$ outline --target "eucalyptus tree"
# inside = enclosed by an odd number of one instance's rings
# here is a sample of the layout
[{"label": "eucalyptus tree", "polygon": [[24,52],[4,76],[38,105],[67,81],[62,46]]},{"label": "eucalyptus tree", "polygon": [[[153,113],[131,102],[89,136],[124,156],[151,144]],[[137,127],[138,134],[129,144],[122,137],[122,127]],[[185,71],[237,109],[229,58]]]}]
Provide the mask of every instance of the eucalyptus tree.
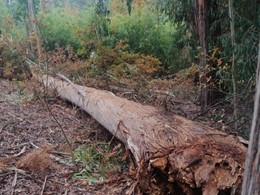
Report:
[{"label": "eucalyptus tree", "polygon": [[33,0],[28,0],[27,3],[28,16],[30,24],[31,24],[31,33],[33,33],[36,38],[37,48],[38,55],[38,59],[40,59],[42,54],[41,48],[42,44],[42,41],[41,40],[39,28],[37,22],[38,24],[37,18],[35,12],[35,8],[33,2]]},{"label": "eucalyptus tree", "polygon": [[95,3],[94,19],[96,34],[97,38],[99,42],[103,42],[102,41],[107,35],[108,37],[108,28],[107,26],[110,21],[109,16],[110,11],[108,8],[108,1],[106,0],[96,0]]},{"label": "eucalyptus tree", "polygon": [[8,14],[8,10],[3,1],[0,1],[0,34],[5,30],[3,29],[4,27],[3,23],[6,16],[7,18]]},{"label": "eucalyptus tree", "polygon": [[259,42],[258,67],[256,73],[256,89],[254,107],[254,111],[252,124],[251,129],[250,140],[247,158],[246,165],[243,182],[242,195],[256,195],[260,194],[260,187],[259,183],[260,175],[260,146],[259,148],[260,142],[260,40]]},{"label": "eucalyptus tree", "polygon": [[[259,36],[260,0],[241,1],[243,0],[234,1],[231,14],[233,18],[232,23],[232,34],[230,28],[229,6],[228,1],[222,0],[215,1],[211,0],[207,1],[203,0],[159,0],[162,10],[174,24],[185,24],[187,31],[192,34],[191,46],[195,50],[199,47],[198,54],[200,69],[201,91],[200,95],[201,104],[203,108],[215,102],[218,97],[222,97],[226,95],[231,96],[235,93],[237,97],[236,101],[231,103],[239,102],[237,104],[246,98],[248,98],[248,94],[252,94],[254,83],[254,79],[256,67],[257,55],[257,47]],[[230,39],[237,40],[235,44]],[[237,116],[234,121],[239,120]],[[233,66],[231,61],[234,61]],[[236,83],[234,81],[236,77]]]}]

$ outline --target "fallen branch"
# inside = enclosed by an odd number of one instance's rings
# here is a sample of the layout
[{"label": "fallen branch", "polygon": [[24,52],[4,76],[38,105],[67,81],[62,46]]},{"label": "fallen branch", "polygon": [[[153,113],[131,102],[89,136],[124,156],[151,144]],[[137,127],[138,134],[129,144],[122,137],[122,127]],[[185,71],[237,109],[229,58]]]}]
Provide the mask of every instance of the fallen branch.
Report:
[{"label": "fallen branch", "polygon": [[46,188],[47,177],[48,179],[47,175],[46,175],[44,180],[42,188],[41,193],[40,195],[43,195],[44,194],[45,186]]},{"label": "fallen branch", "polygon": [[15,190],[16,183],[17,183],[18,172],[16,169],[15,172],[14,178],[12,182],[12,186],[11,195],[13,195]]},{"label": "fallen branch", "polygon": [[23,154],[23,152],[24,154],[26,150],[26,146],[24,146],[21,151],[17,154],[16,154],[12,156],[17,157]]}]

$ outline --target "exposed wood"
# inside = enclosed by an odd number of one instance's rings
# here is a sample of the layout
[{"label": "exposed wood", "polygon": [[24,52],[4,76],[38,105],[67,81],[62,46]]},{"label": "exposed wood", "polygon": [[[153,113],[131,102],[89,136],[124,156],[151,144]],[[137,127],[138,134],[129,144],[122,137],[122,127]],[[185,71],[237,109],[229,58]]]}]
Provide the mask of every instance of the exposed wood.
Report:
[{"label": "exposed wood", "polygon": [[259,81],[260,75],[260,41],[259,44],[258,65],[256,75],[256,92],[255,99],[254,112],[252,125],[251,130],[249,146],[244,177],[242,195],[259,195],[260,193],[260,140],[260,79]]},{"label": "exposed wood", "polygon": [[[72,102],[80,107],[88,113],[114,135],[125,144],[125,145],[132,153],[136,168],[134,171],[135,175],[135,181],[133,186],[137,185],[140,189],[148,194],[191,194],[202,193],[206,195],[213,195],[219,192],[235,192],[240,193],[241,181],[246,153],[246,149],[235,136],[223,133],[200,123],[194,122],[176,115],[172,116],[165,116],[156,108],[139,104],[116,96],[110,92],[77,85],[72,85],[68,83],[52,77],[42,76],[33,73],[36,78],[47,86],[55,90],[63,98]],[[85,94],[85,96],[79,95],[79,91]]]}]

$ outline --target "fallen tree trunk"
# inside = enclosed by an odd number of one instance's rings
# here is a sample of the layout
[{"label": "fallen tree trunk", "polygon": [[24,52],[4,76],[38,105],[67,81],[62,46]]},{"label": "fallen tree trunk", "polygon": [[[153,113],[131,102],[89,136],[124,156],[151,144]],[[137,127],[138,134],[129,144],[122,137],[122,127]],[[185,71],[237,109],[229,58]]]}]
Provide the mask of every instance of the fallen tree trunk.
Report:
[{"label": "fallen tree trunk", "polygon": [[133,155],[136,167],[136,180],[135,184],[144,192],[148,194],[202,194],[206,195],[223,194],[239,194],[241,190],[242,175],[243,173],[246,154],[246,149],[235,136],[223,133],[200,123],[194,122],[176,115],[172,116],[167,116],[154,107],[142,105],[116,96],[108,91],[98,90],[92,88],[76,85],[52,77],[42,76],[36,78],[42,81],[44,85],[56,90],[61,97],[75,104],[80,107],[88,113],[114,135],[123,142]]}]

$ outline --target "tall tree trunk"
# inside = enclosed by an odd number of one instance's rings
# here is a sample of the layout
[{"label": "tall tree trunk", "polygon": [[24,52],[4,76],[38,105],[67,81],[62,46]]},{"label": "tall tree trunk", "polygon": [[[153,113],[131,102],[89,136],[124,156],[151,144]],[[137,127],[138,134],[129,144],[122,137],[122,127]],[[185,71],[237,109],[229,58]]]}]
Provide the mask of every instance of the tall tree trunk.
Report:
[{"label": "tall tree trunk", "polygon": [[35,15],[34,6],[32,0],[28,0],[28,13],[29,17],[33,32],[35,34],[37,43],[38,58],[40,61],[42,53],[41,48],[41,40],[39,32],[39,29],[37,23],[37,19]]},{"label": "tall tree trunk", "polygon": [[248,152],[244,176],[243,184],[242,195],[259,195],[260,193],[260,139],[260,40],[259,43],[258,64],[257,68],[256,77],[256,92],[255,99],[254,112],[251,130],[249,147]]},{"label": "tall tree trunk", "polygon": [[207,38],[207,19],[206,15],[207,11],[206,1],[204,0],[198,0],[198,4],[197,8],[198,14],[198,30],[200,46],[201,48],[199,58],[200,56],[200,97],[201,107],[203,111],[207,106],[208,104],[208,95],[207,80],[206,76],[208,71],[207,68],[206,63],[207,65],[207,53],[208,49]]},{"label": "tall tree trunk", "polygon": [[64,9],[67,10],[68,10],[69,6],[69,0],[64,0]]},{"label": "tall tree trunk", "polygon": [[43,2],[42,1],[44,0],[40,0],[39,2],[40,4],[40,8],[42,12],[43,10]]},{"label": "tall tree trunk", "polygon": [[40,9],[43,13],[46,9],[46,5],[47,1],[45,0],[41,0],[39,1],[40,5]]},{"label": "tall tree trunk", "polygon": [[237,91],[237,82],[236,77],[235,60],[235,35],[234,20],[234,16],[233,9],[234,11],[233,4],[233,0],[229,0],[229,13],[230,21],[231,37],[232,51],[233,49],[232,56],[232,75],[233,93],[233,99],[234,113],[235,129],[237,129],[238,125],[238,108]]}]

